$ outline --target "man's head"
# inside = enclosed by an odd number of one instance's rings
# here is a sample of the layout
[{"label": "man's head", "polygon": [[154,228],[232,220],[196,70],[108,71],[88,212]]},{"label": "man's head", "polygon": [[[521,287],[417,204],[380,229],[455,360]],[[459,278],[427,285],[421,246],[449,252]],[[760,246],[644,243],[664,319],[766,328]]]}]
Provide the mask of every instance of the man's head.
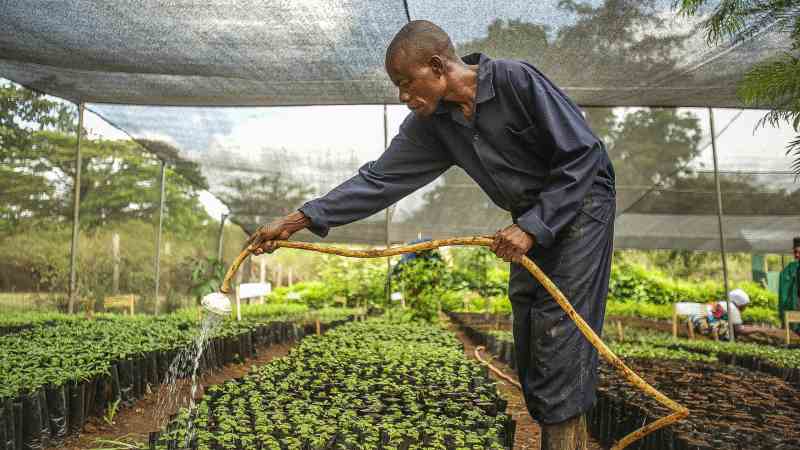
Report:
[{"label": "man's head", "polygon": [[392,81],[399,89],[399,100],[419,115],[425,117],[434,112],[440,99],[446,94],[448,85],[446,76],[449,64],[460,62],[455,53],[454,47],[448,35],[441,28],[429,21],[418,20],[407,23],[396,35],[386,50],[385,68]]},{"label": "man's head", "polygon": [[796,260],[800,261],[800,237],[795,237],[793,240],[793,253],[795,260]]}]

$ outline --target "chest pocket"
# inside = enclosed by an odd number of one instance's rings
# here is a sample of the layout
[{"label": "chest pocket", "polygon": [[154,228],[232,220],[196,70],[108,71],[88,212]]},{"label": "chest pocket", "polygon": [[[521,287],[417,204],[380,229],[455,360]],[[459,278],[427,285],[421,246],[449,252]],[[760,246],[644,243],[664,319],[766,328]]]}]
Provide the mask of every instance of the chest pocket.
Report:
[{"label": "chest pocket", "polygon": [[531,125],[527,127],[520,130],[515,129],[510,126],[505,127],[507,131],[511,134],[512,138],[516,139],[518,142],[529,145],[536,145],[540,139],[539,135],[539,131],[536,125]]},{"label": "chest pocket", "polygon": [[511,170],[527,178],[532,177],[536,178],[543,182],[549,171],[549,158],[540,131],[536,125],[532,125],[525,128],[518,130],[509,126],[505,126],[505,138],[508,145],[503,148],[504,157],[508,162]]}]

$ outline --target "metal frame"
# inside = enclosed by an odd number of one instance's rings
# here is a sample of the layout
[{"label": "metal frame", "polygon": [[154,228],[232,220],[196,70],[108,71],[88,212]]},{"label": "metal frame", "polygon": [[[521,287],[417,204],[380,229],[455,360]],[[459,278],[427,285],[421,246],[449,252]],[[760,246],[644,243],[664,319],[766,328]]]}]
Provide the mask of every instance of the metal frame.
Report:
[{"label": "metal frame", "polygon": [[154,313],[158,315],[160,308],[159,292],[160,274],[161,241],[162,233],[165,196],[166,172],[166,162],[161,159],[160,187],[158,225],[156,235],[155,273],[155,300]]},{"label": "metal frame", "polygon": [[[387,305],[391,303],[391,257],[387,257],[387,267],[385,287],[385,299]],[[391,210],[392,206],[388,206],[385,211],[385,230],[386,246],[387,248],[391,245],[390,237],[391,215]],[[383,120],[384,142],[384,152],[388,147],[388,107],[385,103],[383,106]]]},{"label": "metal frame", "polygon": [[228,217],[228,214],[222,214],[220,224],[219,232],[218,237],[217,259],[220,263],[223,259],[223,246],[224,230],[225,222]]},{"label": "metal frame", "polygon": [[734,328],[732,321],[730,319],[730,313],[732,306],[728,295],[729,289],[727,263],[723,225],[723,211],[718,162],[718,154],[716,142],[713,108],[708,107],[713,160],[716,196],[717,200],[717,210],[721,257],[722,261],[724,294],[728,313],[728,324],[730,340],[731,342],[735,341]]},{"label": "metal frame", "polygon": [[84,119],[84,102],[78,103],[79,121],[77,132],[74,187],[73,220],[73,224],[70,263],[70,275],[68,297],[68,313],[72,314],[74,310],[77,293],[77,264],[79,233],[79,219],[80,197],[81,175],[82,162],[81,147]]}]

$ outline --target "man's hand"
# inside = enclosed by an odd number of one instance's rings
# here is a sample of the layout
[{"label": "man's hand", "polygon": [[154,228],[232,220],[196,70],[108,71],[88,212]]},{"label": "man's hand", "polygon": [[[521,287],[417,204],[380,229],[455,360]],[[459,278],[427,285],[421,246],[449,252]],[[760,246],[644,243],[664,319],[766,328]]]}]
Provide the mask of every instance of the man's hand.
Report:
[{"label": "man's hand", "polygon": [[290,238],[292,234],[310,225],[310,221],[301,211],[297,211],[273,222],[261,226],[257,230],[247,241],[246,247],[255,246],[254,254],[259,255],[263,253],[272,253],[276,248],[273,241],[278,240],[286,240]]},{"label": "man's hand", "polygon": [[490,248],[497,256],[508,262],[519,262],[522,258],[532,247],[535,243],[534,237],[521,229],[518,225],[514,224],[497,232],[494,237],[494,242]]}]

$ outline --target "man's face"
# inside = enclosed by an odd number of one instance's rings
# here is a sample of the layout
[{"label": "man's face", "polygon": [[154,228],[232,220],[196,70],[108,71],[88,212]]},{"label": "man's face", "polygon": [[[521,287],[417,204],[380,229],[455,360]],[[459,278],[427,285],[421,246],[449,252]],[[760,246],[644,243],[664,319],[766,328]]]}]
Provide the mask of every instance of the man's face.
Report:
[{"label": "man's face", "polygon": [[795,247],[793,250],[794,259],[800,261],[800,247]]},{"label": "man's face", "polygon": [[433,62],[429,61],[423,63],[417,62],[413,55],[409,55],[403,50],[399,50],[387,60],[386,69],[391,80],[399,88],[399,100],[406,105],[417,115],[423,117],[430,116],[436,109],[439,101],[444,95],[447,86],[443,67],[440,63],[441,59],[437,57],[432,58]]}]

